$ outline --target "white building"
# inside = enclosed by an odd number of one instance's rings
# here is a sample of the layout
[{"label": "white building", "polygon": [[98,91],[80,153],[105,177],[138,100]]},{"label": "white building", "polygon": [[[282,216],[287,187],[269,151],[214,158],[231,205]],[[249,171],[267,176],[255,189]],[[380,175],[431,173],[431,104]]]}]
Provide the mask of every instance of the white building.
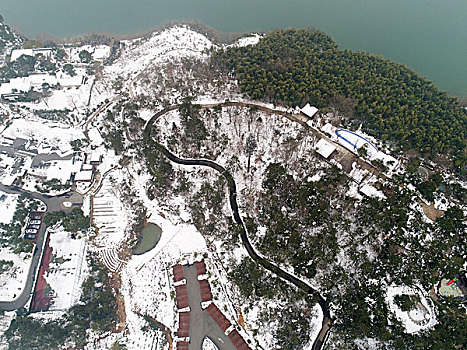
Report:
[{"label": "white building", "polygon": [[79,172],[75,174],[74,181],[77,182],[91,182],[93,178],[93,174],[94,174],[92,170],[82,170]]},{"label": "white building", "polygon": [[31,90],[40,91],[45,83],[46,84],[53,88],[57,86],[64,87],[78,87],[84,83],[85,79],[85,75],[78,75],[71,77],[67,74],[59,71],[56,75],[42,74],[32,74],[26,77],[20,77],[11,79],[9,83],[3,83],[0,87],[0,94],[10,94],[14,92],[27,92]]},{"label": "white building", "polygon": [[12,50],[10,61],[13,62],[23,55],[27,56],[31,56],[31,57],[35,56],[33,49],[14,49],[16,50]]},{"label": "white building", "polygon": [[45,162],[39,166],[31,169],[31,174],[42,178],[48,180],[55,179],[59,179],[61,184],[66,184],[74,174],[78,174],[81,170],[84,162],[83,156],[75,155],[71,159],[63,160],[57,160],[49,161]]},{"label": "white building", "polygon": [[317,153],[324,157],[326,159],[328,159],[332,153],[336,150],[336,147],[329,142],[323,138],[321,138],[314,147]]},{"label": "white building", "polygon": [[315,107],[310,105],[311,104],[307,104],[299,110],[305,115],[310,118],[314,118],[312,117],[318,112],[318,108]]},{"label": "white building", "polygon": [[34,49],[18,49],[12,50],[10,60],[10,62],[13,62],[22,56],[22,55],[34,57],[35,56],[41,54],[46,57],[49,58],[52,56],[53,50],[52,48],[38,48]]}]

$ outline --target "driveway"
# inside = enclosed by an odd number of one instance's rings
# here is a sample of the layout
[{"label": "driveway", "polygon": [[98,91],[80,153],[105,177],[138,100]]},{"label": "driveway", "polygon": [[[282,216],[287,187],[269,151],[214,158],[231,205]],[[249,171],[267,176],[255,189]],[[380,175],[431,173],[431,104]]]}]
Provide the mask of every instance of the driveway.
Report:
[{"label": "driveway", "polygon": [[236,349],[228,337],[224,333],[219,326],[206,311],[201,308],[201,294],[200,287],[197,276],[196,266],[194,264],[189,266],[183,266],[185,276],[187,283],[187,290],[190,309],[190,339],[189,350],[201,350],[204,339],[207,337],[212,340],[219,350],[236,350]]}]

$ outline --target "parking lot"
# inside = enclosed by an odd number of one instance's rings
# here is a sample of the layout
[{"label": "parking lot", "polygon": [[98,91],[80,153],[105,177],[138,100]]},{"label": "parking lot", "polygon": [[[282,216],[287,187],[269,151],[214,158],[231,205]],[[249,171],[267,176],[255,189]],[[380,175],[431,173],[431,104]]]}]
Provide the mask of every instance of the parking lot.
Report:
[{"label": "parking lot", "polygon": [[30,213],[27,219],[26,226],[23,237],[36,243],[40,229],[41,229],[44,215],[44,211],[35,211]]}]

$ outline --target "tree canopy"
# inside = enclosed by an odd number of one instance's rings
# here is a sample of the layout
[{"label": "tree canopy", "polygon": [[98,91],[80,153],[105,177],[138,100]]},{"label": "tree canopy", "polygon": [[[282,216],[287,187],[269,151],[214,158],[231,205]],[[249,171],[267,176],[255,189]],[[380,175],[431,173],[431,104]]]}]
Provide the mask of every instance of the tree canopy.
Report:
[{"label": "tree canopy", "polygon": [[437,154],[454,155],[454,168],[465,171],[466,157],[467,110],[461,108],[458,100],[441,91],[432,83],[405,66],[367,53],[339,49],[333,40],[323,32],[310,29],[287,29],[272,31],[261,39],[258,44],[241,47],[230,47],[213,53],[214,62],[225,66],[239,81],[241,89],[253,99],[265,100],[291,106],[301,106],[308,102],[321,108],[333,105],[333,101],[339,96],[355,101],[354,112],[348,114],[351,123],[364,122],[363,127],[365,131],[385,141],[391,141],[401,146],[402,150],[415,149],[430,157]]}]

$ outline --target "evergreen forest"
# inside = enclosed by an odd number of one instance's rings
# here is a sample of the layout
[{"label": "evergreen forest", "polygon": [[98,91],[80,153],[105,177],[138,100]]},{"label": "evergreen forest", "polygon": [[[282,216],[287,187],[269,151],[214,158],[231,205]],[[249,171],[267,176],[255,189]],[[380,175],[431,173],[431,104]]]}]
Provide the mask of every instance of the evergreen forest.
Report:
[{"label": "evergreen forest", "polygon": [[230,47],[213,52],[213,61],[230,72],[238,79],[242,91],[252,99],[263,100],[293,107],[309,103],[320,108],[333,107],[343,113],[355,127],[363,121],[363,130],[382,140],[399,147],[402,151],[417,150],[425,157],[434,158],[439,155],[452,157],[452,166],[459,172],[466,173],[466,153],[467,111],[460,106],[458,99],[450,97],[428,81],[407,67],[367,53],[339,49],[333,39],[321,31],[310,29],[287,29],[269,32],[257,44],[243,47]]}]

